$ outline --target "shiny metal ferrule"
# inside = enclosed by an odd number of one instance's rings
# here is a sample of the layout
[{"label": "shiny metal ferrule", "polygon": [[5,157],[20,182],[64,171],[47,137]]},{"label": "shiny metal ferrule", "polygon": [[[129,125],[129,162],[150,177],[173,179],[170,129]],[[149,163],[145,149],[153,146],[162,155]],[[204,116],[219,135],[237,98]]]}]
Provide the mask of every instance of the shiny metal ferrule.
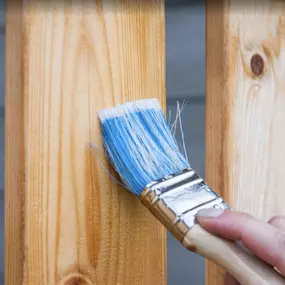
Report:
[{"label": "shiny metal ferrule", "polygon": [[197,173],[192,169],[185,169],[182,172],[150,183],[141,194],[140,199],[145,206],[153,213],[180,242],[182,242],[185,235],[195,223],[195,216],[199,209],[213,207],[217,208],[230,209],[230,207],[217,193],[213,191]]}]

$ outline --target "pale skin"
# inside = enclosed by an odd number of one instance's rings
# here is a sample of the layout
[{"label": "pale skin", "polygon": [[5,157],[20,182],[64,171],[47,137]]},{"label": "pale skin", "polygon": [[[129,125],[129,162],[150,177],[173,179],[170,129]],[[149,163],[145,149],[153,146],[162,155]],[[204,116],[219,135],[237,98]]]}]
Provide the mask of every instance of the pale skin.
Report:
[{"label": "pale skin", "polygon": [[[267,222],[260,220],[249,214],[242,212],[228,210],[222,211],[212,209],[207,211],[206,209],[199,212],[197,216],[197,219],[200,225],[208,231],[223,238],[242,241],[245,246],[253,253],[276,269],[285,277],[285,216],[274,216]],[[241,285],[228,274],[226,274],[224,285]]]}]

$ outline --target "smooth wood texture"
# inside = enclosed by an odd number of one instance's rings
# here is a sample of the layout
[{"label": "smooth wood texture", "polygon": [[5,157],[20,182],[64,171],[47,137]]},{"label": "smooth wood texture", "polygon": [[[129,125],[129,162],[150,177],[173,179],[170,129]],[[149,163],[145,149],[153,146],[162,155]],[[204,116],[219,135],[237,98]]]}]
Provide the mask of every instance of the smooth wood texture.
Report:
[{"label": "smooth wood texture", "polygon": [[[164,228],[134,196],[118,186],[105,172],[99,160],[92,155],[88,147],[90,140],[102,148],[101,135],[97,111],[133,99],[157,97],[165,109],[165,38],[164,5],[163,0],[145,1],[39,1],[7,2],[6,37],[6,172],[5,200],[6,205],[5,244],[5,284],[13,285],[26,284],[100,284],[105,285],[166,284],[166,237]],[[98,152],[98,157],[111,173],[115,175],[106,158]]]},{"label": "smooth wood texture", "polygon": [[201,226],[197,224],[188,232],[184,238],[183,243],[185,247],[195,249],[195,252],[214,262],[223,268],[228,272],[242,285],[285,285],[285,278],[270,266],[255,256],[239,243],[222,239],[204,230]]},{"label": "smooth wood texture", "polygon": [[[285,182],[285,150],[284,146],[285,136],[285,32],[285,1],[256,1],[224,0],[214,1],[208,0],[206,13],[207,21],[207,42],[206,133],[206,180],[213,189],[221,194],[233,208],[250,213],[267,221],[273,215],[284,214],[285,196],[284,186]],[[218,285],[223,284],[223,271],[211,262],[207,262],[207,285]],[[264,71],[259,76],[259,70],[251,67],[251,59],[254,54],[258,54],[264,59]]]}]

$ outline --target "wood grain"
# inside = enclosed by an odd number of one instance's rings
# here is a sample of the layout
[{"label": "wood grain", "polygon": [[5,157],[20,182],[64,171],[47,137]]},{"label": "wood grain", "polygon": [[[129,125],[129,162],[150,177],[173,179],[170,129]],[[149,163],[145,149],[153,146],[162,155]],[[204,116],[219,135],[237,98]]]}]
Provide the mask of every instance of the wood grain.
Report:
[{"label": "wood grain", "polygon": [[133,99],[157,97],[165,109],[165,42],[164,5],[162,0],[146,1],[39,1],[7,1],[6,36],[6,171],[5,254],[5,284],[13,285],[26,284],[100,284],[105,285],[166,284],[166,237],[164,229],[136,198],[113,182],[103,169],[101,162],[115,175],[105,157],[98,152],[98,158],[94,157],[88,148],[90,141],[102,147],[99,123],[97,116],[100,109]]},{"label": "wood grain", "polygon": [[[273,215],[284,214],[285,194],[284,190],[285,178],[285,170],[283,166],[285,159],[284,141],[285,137],[285,42],[285,1],[253,1],[226,0],[212,1],[208,0],[206,13],[207,21],[207,60],[206,137],[206,174],[207,182],[218,192],[236,209],[248,212],[267,221]],[[223,271],[207,261],[207,285],[214,285],[223,284]],[[256,53],[262,57],[264,65],[262,72],[251,65],[251,59]]]}]

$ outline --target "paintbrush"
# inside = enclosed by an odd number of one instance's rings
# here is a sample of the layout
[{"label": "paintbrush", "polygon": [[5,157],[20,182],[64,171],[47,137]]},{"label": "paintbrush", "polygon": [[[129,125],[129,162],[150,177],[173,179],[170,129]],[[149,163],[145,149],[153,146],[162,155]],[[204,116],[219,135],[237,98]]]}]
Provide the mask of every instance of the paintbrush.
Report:
[{"label": "paintbrush", "polygon": [[105,149],[110,161],[128,190],[135,194],[157,219],[188,249],[214,262],[226,270],[238,281],[243,285],[258,285],[263,284],[278,285],[285,284],[285,279],[273,268],[259,259],[246,249],[241,243],[222,239],[206,231],[196,222],[195,215],[200,209],[212,207],[227,209],[231,209],[224,199],[209,187],[206,183],[191,167],[185,156],[181,152],[175,139],[164,117],[163,111],[157,99],[145,99],[126,103],[110,108],[104,109],[99,112],[99,118],[101,123],[102,135]]}]

